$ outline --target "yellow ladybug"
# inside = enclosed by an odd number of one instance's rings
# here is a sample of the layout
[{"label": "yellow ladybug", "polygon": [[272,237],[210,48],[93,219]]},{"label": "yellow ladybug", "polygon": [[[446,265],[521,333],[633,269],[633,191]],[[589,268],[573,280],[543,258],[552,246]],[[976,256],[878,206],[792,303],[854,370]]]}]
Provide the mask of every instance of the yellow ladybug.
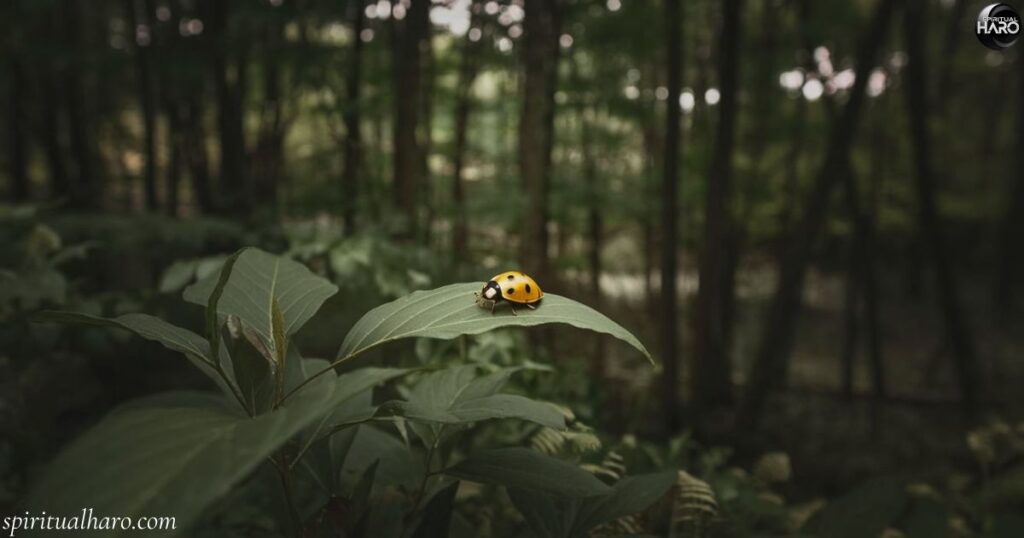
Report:
[{"label": "yellow ladybug", "polygon": [[481,292],[476,293],[476,304],[483,308],[489,308],[493,314],[495,306],[501,301],[509,303],[514,315],[516,315],[515,306],[525,306],[533,310],[537,306],[544,296],[540,287],[533,278],[519,271],[508,271],[495,276],[485,284]]}]

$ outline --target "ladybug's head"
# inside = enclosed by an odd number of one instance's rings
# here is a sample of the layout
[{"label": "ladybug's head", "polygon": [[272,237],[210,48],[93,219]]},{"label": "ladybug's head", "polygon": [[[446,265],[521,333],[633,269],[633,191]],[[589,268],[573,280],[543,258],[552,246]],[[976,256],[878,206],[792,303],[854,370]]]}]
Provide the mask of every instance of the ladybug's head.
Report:
[{"label": "ladybug's head", "polygon": [[501,290],[499,286],[496,282],[492,280],[487,283],[484,287],[481,294],[485,299],[491,300],[495,300],[501,298]]}]

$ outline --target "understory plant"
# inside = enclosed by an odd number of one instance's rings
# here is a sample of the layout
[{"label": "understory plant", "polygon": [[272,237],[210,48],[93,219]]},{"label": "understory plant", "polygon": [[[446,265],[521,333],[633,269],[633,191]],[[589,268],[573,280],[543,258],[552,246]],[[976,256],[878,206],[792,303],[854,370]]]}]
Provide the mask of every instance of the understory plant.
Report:
[{"label": "understory plant", "polygon": [[[521,522],[539,536],[582,537],[653,504],[677,482],[675,471],[604,479],[572,460],[529,447],[539,431],[573,433],[566,423],[571,411],[503,389],[519,368],[475,363],[429,364],[412,368],[359,365],[366,352],[392,341],[415,338],[449,340],[505,327],[560,323],[611,335],[650,357],[642,344],[629,332],[597,311],[567,298],[549,293],[536,311],[490,313],[473,304],[480,283],[461,283],[415,292],[367,312],[348,332],[332,359],[304,357],[292,337],[338,289],[297,262],[250,247],[228,257],[220,268],[183,290],[184,300],[205,307],[205,336],[142,313],[106,318],[71,312],[44,312],[35,319],[121,328],[178,352],[209,378],[215,390],[166,392],[122,405],[66,447],[44,471],[24,503],[26,510],[73,517],[87,507],[100,516],[174,516],[178,534],[261,535],[376,537],[481,536],[485,520],[464,517],[456,508],[460,503],[480,503],[480,491],[492,492],[491,513],[515,508]],[[527,435],[467,440],[475,425],[500,420],[533,425]],[[100,534],[117,535],[125,531],[107,528]],[[403,365],[413,361],[388,360],[388,364]]]}]

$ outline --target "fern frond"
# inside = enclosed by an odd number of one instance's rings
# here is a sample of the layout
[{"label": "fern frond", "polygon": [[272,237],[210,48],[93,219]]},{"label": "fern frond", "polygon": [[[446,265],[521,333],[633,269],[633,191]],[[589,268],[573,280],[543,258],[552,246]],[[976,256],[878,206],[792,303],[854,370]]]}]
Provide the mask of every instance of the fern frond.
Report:
[{"label": "fern frond", "polygon": [[718,505],[714,491],[708,483],[691,475],[685,471],[679,471],[675,488],[675,496],[672,511],[672,519],[673,535],[691,538],[702,538],[710,535],[711,526],[718,513]]},{"label": "fern frond", "polygon": [[602,445],[600,441],[589,428],[577,423],[572,425],[570,430],[562,431],[546,427],[541,429],[531,437],[530,444],[533,449],[549,455],[578,455],[591,453],[600,449]]}]

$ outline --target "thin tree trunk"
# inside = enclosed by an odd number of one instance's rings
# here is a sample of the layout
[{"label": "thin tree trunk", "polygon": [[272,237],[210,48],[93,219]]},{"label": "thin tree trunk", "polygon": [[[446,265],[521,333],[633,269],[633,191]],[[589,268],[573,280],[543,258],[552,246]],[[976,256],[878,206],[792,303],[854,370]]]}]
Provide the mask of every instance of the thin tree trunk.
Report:
[{"label": "thin tree trunk", "polygon": [[[472,90],[478,72],[482,38],[474,42],[469,37],[469,31],[463,45],[456,88],[455,106],[452,191],[453,203],[452,248],[453,261],[458,263],[467,259],[469,246],[469,233],[465,199],[464,172],[469,121],[473,103]],[[471,29],[480,29],[479,11],[482,4],[481,0],[474,0],[471,6]]]},{"label": "thin tree trunk", "polygon": [[[843,394],[848,399],[852,399],[854,391],[855,364],[858,346],[861,298],[859,286],[861,282],[860,275],[860,264],[862,240],[857,222],[857,216],[851,215],[850,219],[854,221],[854,232],[849,244],[844,299],[844,330],[841,357],[842,373],[841,378]],[[848,179],[843,181],[846,187],[845,197],[855,196],[849,185],[852,181]],[[847,206],[852,208],[852,204],[848,199]]]},{"label": "thin tree trunk", "polygon": [[185,108],[185,113],[182,128],[186,134],[182,150],[188,164],[192,187],[193,196],[200,210],[205,213],[210,213],[216,209],[211,178],[209,152],[207,146],[207,133],[203,123],[203,115],[202,101],[194,98]]},{"label": "thin tree trunk", "polygon": [[706,192],[704,245],[700,261],[699,289],[695,317],[695,347],[691,391],[697,414],[704,407],[731,403],[731,389],[731,370],[727,340],[730,306],[733,292],[730,274],[732,249],[735,233],[731,206],[732,156],[735,138],[737,115],[737,86],[740,25],[741,0],[726,0],[723,4],[723,22],[719,45],[719,75],[721,100],[718,109],[719,114],[714,151]]},{"label": "thin tree trunk", "polygon": [[[585,183],[587,207],[587,256],[589,272],[588,287],[593,307],[600,310],[603,302],[600,282],[603,271],[602,254],[604,243],[604,223],[603,214],[604,188],[598,169],[597,157],[594,150],[591,130],[595,128],[594,122],[590,121],[585,101],[581,100],[578,112],[581,132],[580,145],[583,163],[582,175]],[[598,335],[594,339],[594,355],[591,359],[593,367],[591,372],[595,381],[604,379],[606,367],[605,339]]]},{"label": "thin tree trunk", "polygon": [[[852,398],[854,391],[854,369],[860,332],[861,316],[867,317],[868,354],[874,400],[873,406],[877,411],[879,402],[886,396],[884,365],[881,361],[881,348],[878,323],[876,280],[872,250],[874,246],[874,226],[871,219],[863,212],[852,168],[848,163],[844,179],[844,197],[853,227],[853,236],[850,247],[845,300],[846,333],[844,339],[842,360],[843,368],[843,391],[847,398]],[[877,158],[872,161],[878,166]]]},{"label": "thin tree trunk", "polygon": [[[643,142],[645,150],[643,195],[645,199],[654,200],[658,198],[659,152],[663,150],[663,141],[660,140],[656,124],[657,116],[656,103],[652,100],[644,100],[642,112],[644,117]],[[643,211],[641,218],[644,250],[644,297],[647,310],[653,318],[657,315],[657,296],[654,283],[654,275],[659,263],[657,249],[656,227],[660,216],[651,211]],[[647,64],[643,76],[644,80],[655,80],[658,71],[653,64]]]},{"label": "thin tree trunk", "polygon": [[953,66],[956,53],[962,41],[961,37],[967,33],[963,31],[968,2],[964,0],[955,0],[950,12],[947,26],[943,42],[943,48],[941,58],[943,64],[940,69],[940,74],[938,83],[937,104],[941,106],[945,104],[951,93]]},{"label": "thin tree trunk", "polygon": [[264,101],[261,108],[259,132],[253,154],[253,168],[250,175],[253,188],[253,200],[257,207],[267,210],[272,214],[277,214],[279,187],[284,169],[284,141],[288,124],[284,119],[281,62],[277,56],[282,52],[284,23],[277,15],[266,22],[262,44],[263,66],[263,87]]},{"label": "thin tree trunk", "polygon": [[548,223],[551,217],[548,197],[552,146],[553,102],[558,53],[558,14],[555,0],[527,0],[525,5],[524,34],[522,39],[524,70],[522,85],[523,104],[519,127],[519,164],[521,177],[526,194],[521,251],[522,265],[536,278],[549,283],[554,279],[550,271]]},{"label": "thin tree trunk", "polygon": [[[187,135],[183,126],[187,121],[182,118],[185,113],[179,103],[168,101],[166,105],[167,125],[167,132],[168,162],[165,179],[166,191],[165,211],[170,216],[178,216],[180,207],[180,187],[183,165]],[[201,194],[196,192],[195,196],[198,200]]]},{"label": "thin tree trunk", "polygon": [[862,235],[863,239],[861,276],[863,280],[864,311],[867,334],[867,347],[871,376],[875,409],[881,409],[880,402],[888,396],[885,368],[882,355],[882,331],[879,318],[877,273],[875,257],[876,239],[876,226],[878,215],[878,195],[883,172],[883,167],[886,160],[885,152],[886,148],[884,130],[887,123],[876,121],[876,132],[874,137],[872,166],[870,182],[870,206],[868,211],[863,213]]},{"label": "thin tree trunk", "polygon": [[18,56],[19,52],[15,50],[14,57],[10,60],[9,73],[10,78],[9,115],[8,133],[11,152],[9,164],[9,171],[11,179],[11,198],[17,202],[26,202],[30,196],[30,183],[28,173],[28,143],[25,113],[26,108],[25,79],[25,71]]},{"label": "thin tree trunk", "polygon": [[418,196],[421,191],[422,173],[422,150],[418,134],[420,117],[421,73],[421,48],[427,33],[429,21],[428,2],[413,2],[404,21],[393,21],[395,47],[393,56],[395,108],[393,135],[393,202],[405,220],[402,235],[407,238],[412,238],[418,224],[417,214]]},{"label": "thin tree trunk", "polygon": [[346,81],[346,102],[343,116],[346,132],[344,142],[344,167],[342,175],[343,216],[344,232],[347,236],[353,236],[357,227],[357,214],[360,197],[360,171],[362,155],[361,116],[361,96],[363,52],[365,47],[361,35],[365,26],[364,1],[350,2],[354,40],[351,55],[351,63]]},{"label": "thin tree trunk", "polygon": [[141,18],[136,5],[136,0],[124,0],[125,8],[129,18],[135,54],[135,65],[138,82],[139,101],[143,119],[144,141],[143,155],[145,160],[143,176],[145,209],[152,212],[158,210],[155,139],[156,129],[156,119],[155,100],[153,92],[151,63],[149,56],[149,43],[140,43],[134,36],[136,29],[143,24],[149,29],[152,36],[152,25],[149,19],[150,11],[144,7]]},{"label": "thin tree trunk", "polygon": [[62,129],[61,113],[64,104],[59,100],[56,88],[56,81],[53,73],[45,73],[41,82],[43,98],[43,117],[42,140],[45,150],[50,182],[50,196],[55,197],[64,197],[69,195],[70,186],[63,146],[60,136]]},{"label": "thin tree trunk", "polygon": [[419,96],[419,101],[421,108],[421,119],[419,127],[420,147],[419,161],[420,165],[421,188],[419,196],[424,207],[421,235],[422,244],[429,246],[431,244],[433,227],[436,217],[438,200],[436,198],[429,162],[432,149],[433,102],[436,69],[436,61],[433,48],[432,32],[428,23],[421,47],[422,90]]},{"label": "thin tree trunk", "polygon": [[[1010,201],[1000,229],[999,238],[1000,246],[995,291],[995,301],[998,312],[1007,319],[1014,306],[1020,276],[1024,270],[1024,256],[1020,247],[1024,242],[1024,168],[1013,165],[1012,170]],[[1018,101],[1017,108],[1018,119],[1017,134],[1017,155],[1024,155],[1024,103]],[[1017,65],[1019,80],[1018,96],[1024,89],[1024,61],[1018,56]]]},{"label": "thin tree trunk", "polygon": [[[80,58],[76,58],[63,66],[62,89],[66,99],[68,126],[70,145],[76,168],[75,182],[70,192],[70,202],[72,207],[79,209],[92,209],[97,207],[100,192],[97,173],[93,134],[89,125],[89,114],[86,108]],[[81,29],[88,19],[80,4],[74,0],[64,0],[63,5],[63,26],[67,45],[74,55],[81,54],[87,46],[83,38]]]},{"label": "thin tree trunk", "polygon": [[762,330],[760,346],[737,415],[737,427],[739,431],[748,431],[758,423],[773,381],[785,379],[797,321],[801,305],[801,292],[814,244],[823,225],[830,195],[847,162],[848,153],[858,125],[868,77],[882,43],[897,0],[879,0],[865,33],[859,45],[856,60],[856,78],[843,111],[834,123],[830,133],[824,160],[804,206],[805,212],[800,224],[788,240],[788,247],[781,263],[778,286]]},{"label": "thin tree trunk", "polygon": [[228,23],[231,15],[230,0],[212,0],[209,4],[208,42],[211,48],[212,64],[218,120],[221,199],[224,209],[235,214],[246,213],[251,205],[251,186],[245,173],[244,108],[246,61],[244,51],[239,51],[235,58],[230,49],[234,46]]},{"label": "thin tree trunk", "polygon": [[680,400],[678,394],[678,299],[677,281],[678,263],[678,186],[680,179],[679,167],[681,147],[681,136],[679,97],[682,81],[682,27],[681,2],[677,0],[665,0],[667,99],[663,180],[661,196],[661,219],[662,233],[661,256],[661,304],[660,335],[663,367],[662,378],[662,404],[666,436],[672,436],[679,426],[678,407]]},{"label": "thin tree trunk", "polygon": [[960,305],[956,276],[948,258],[942,226],[936,207],[935,180],[931,166],[932,153],[927,123],[928,107],[926,58],[924,49],[926,22],[920,0],[909,0],[904,18],[908,57],[906,102],[911,137],[914,178],[918,197],[920,230],[934,266],[940,304],[945,321],[946,333],[952,348],[965,410],[972,417],[978,410],[978,394],[979,376],[972,331]]}]

